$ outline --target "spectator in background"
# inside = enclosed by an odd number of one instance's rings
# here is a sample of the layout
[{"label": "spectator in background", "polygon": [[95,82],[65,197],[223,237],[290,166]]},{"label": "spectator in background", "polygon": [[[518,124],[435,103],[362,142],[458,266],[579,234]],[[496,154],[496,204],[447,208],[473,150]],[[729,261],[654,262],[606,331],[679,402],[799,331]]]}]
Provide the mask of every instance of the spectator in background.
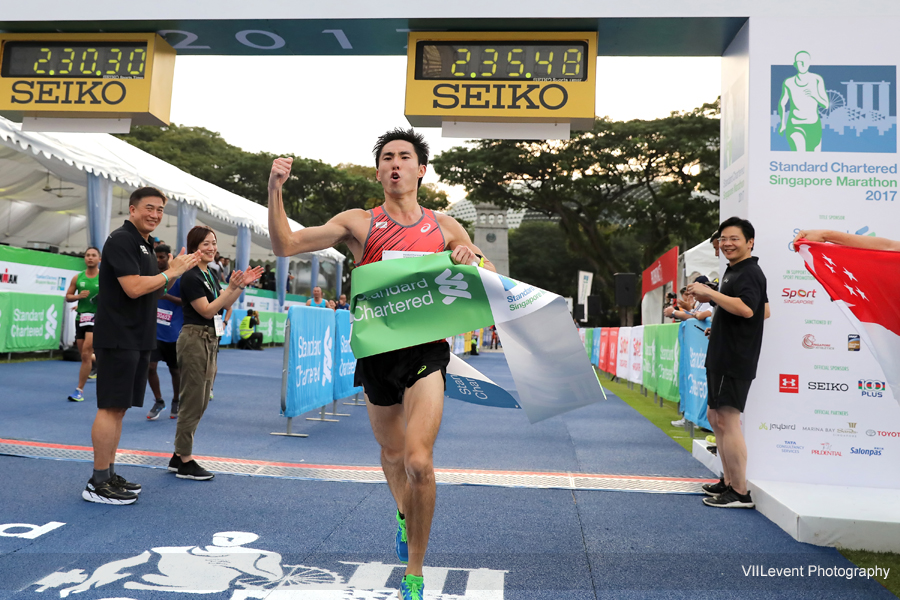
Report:
[{"label": "spectator in background", "polygon": [[714,249],[716,258],[720,257],[719,237],[720,237],[718,232],[714,232],[709,241],[712,245]]},{"label": "spectator in background", "polygon": [[[176,345],[183,323],[182,301],[180,295],[180,280],[176,280],[158,301],[156,333],[157,340],[156,349],[151,352],[148,376],[148,382],[155,399],[154,405],[147,415],[147,420],[157,420],[166,406],[162,396],[157,368],[161,360],[165,362],[170,372],[173,394],[170,407],[170,419],[177,419],[179,398],[180,376],[178,366]],[[160,272],[168,271],[171,251],[168,245],[160,244],[154,250]]]},{"label": "spectator in background", "polygon": [[272,272],[271,265],[266,264],[264,268],[264,272],[260,278],[260,284],[263,290],[276,291],[276,281],[274,272]]},{"label": "spectator in background", "polygon": [[142,407],[151,352],[156,346],[156,318],[158,294],[199,261],[199,254],[182,254],[172,260],[168,271],[160,274],[149,236],[162,219],[166,199],[160,191],[150,186],[134,190],[129,201],[129,217],[120,228],[112,232],[106,240],[104,258],[99,269],[99,284],[104,293],[99,298],[94,328],[94,343],[98,367],[97,399],[98,409],[91,433],[94,456],[93,474],[81,496],[87,501],[112,505],[134,504],[142,487],[115,473],[114,464],[125,414],[130,407]]},{"label": "spectator in background", "polygon": [[715,301],[717,306],[710,334],[706,362],[708,389],[708,419],[714,430],[724,473],[719,482],[701,486],[709,497],[702,500],[707,506],[731,508],[753,508],[755,504],[751,498],[746,479],[747,450],[740,421],[752,382],[755,378],[763,336],[764,320],[770,317],[765,276],[759,266],[757,257],[751,256],[755,241],[755,230],[749,221],[732,216],[720,225],[720,247],[729,263],[718,292],[703,283],[693,283],[688,288],[701,301]]},{"label": "spectator in background", "polygon": [[243,272],[236,269],[226,289],[222,290],[210,272],[209,265],[213,263],[217,250],[216,234],[210,227],[196,226],[187,234],[187,248],[199,254],[199,263],[181,277],[181,293],[184,323],[177,342],[178,363],[181,376],[181,395],[175,439],[175,452],[169,462],[169,471],[175,471],[180,479],[211,480],[214,476],[195,461],[192,454],[194,435],[208,405],[217,369],[218,338],[224,331],[223,315],[239,296],[246,285],[260,277],[261,271],[259,267]]},{"label": "spectator in background", "polygon": [[222,258],[221,265],[222,270],[224,279],[224,282],[228,283],[232,269],[231,259],[227,258]]},{"label": "spectator in background", "polygon": [[347,302],[346,294],[341,294],[337,303],[335,307],[338,310],[349,310],[350,306]]},{"label": "spectator in background", "polygon": [[217,252],[213,261],[209,263],[208,268],[209,273],[211,273],[214,279],[220,283],[224,283],[225,281],[224,275],[220,264],[221,258],[220,254]]},{"label": "spectator in background", "polygon": [[88,247],[84,256],[85,270],[73,277],[65,296],[66,302],[77,302],[76,311],[76,344],[81,356],[81,366],[79,372],[78,385],[74,393],[68,397],[68,401],[79,402],[83,401],[83,392],[84,386],[92,372],[93,360],[93,328],[99,290],[99,266],[101,259],[100,251],[95,247]]},{"label": "spectator in background", "polygon": [[154,249],[158,246],[165,243],[160,238],[156,237],[152,237],[151,239]]},{"label": "spectator in background", "polygon": [[[700,302],[689,292],[687,288],[682,288],[681,293],[682,297],[678,302],[678,309],[671,306],[666,307],[664,311],[665,316],[679,321],[683,321],[691,319],[703,320],[712,316],[712,308],[708,302]],[[709,279],[705,276],[700,275],[693,283],[709,284]]]},{"label": "spectator in background", "polygon": [[315,307],[326,308],[327,306],[327,301],[323,299],[323,295],[321,287],[317,286],[313,288],[313,297],[307,300],[306,305]]},{"label": "spectator in background", "polygon": [[237,344],[239,349],[263,350],[262,346],[263,334],[256,331],[256,328],[259,324],[257,313],[252,309],[247,309],[247,315],[240,321],[239,328],[240,342]]}]

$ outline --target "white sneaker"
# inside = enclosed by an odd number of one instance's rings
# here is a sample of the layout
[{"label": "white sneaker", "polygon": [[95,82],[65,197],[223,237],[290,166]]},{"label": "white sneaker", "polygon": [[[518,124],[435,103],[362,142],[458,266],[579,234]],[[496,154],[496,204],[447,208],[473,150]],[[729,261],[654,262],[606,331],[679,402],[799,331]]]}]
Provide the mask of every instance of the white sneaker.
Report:
[{"label": "white sneaker", "polygon": [[671,421],[671,426],[676,427],[682,427],[684,426],[686,422],[684,418],[682,418],[676,421]]}]

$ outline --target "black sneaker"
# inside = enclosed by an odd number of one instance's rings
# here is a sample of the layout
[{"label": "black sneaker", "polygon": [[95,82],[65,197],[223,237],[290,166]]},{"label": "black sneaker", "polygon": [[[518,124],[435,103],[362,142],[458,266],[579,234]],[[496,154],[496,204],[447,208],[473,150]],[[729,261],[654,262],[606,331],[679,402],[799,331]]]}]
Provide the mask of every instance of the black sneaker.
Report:
[{"label": "black sneaker", "polygon": [[178,472],[179,468],[184,464],[181,459],[178,455],[173,453],[173,455],[169,462],[168,469],[169,472]]},{"label": "black sneaker", "polygon": [[709,506],[727,508],[746,508],[750,509],[756,507],[751,498],[749,490],[746,495],[739,494],[729,485],[725,492],[717,496],[703,499],[703,503]]},{"label": "black sneaker", "polygon": [[120,475],[116,474],[111,478],[110,482],[113,486],[125,491],[134,493],[135,494],[139,494],[142,488],[141,484],[130,482]]},{"label": "black sneaker", "polygon": [[716,496],[725,492],[729,488],[725,483],[722,477],[718,482],[714,484],[703,484],[701,487],[705,494],[709,496]]},{"label": "black sneaker", "polygon": [[172,400],[171,404],[170,413],[170,419],[177,419],[178,415],[179,405],[179,400]]},{"label": "black sneaker", "polygon": [[90,502],[115,505],[124,505],[133,504],[138,499],[138,495],[132,492],[121,489],[113,485],[111,481],[107,481],[99,484],[94,484],[93,478],[91,478],[82,494],[83,499]]},{"label": "black sneaker", "polygon": [[178,478],[202,481],[214,479],[214,475],[203,468],[194,460],[184,463],[178,468],[176,476]]},{"label": "black sneaker", "polygon": [[164,409],[166,405],[161,399],[156,399],[155,403],[147,415],[147,420],[157,420]]}]

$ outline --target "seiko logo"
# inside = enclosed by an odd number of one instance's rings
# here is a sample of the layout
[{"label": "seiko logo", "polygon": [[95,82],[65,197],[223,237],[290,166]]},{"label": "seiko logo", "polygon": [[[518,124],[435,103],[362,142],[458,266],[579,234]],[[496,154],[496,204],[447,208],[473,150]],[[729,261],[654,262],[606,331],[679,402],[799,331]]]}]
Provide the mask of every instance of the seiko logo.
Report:
[{"label": "seiko logo", "polygon": [[808,389],[816,391],[837,391],[844,392],[849,391],[849,385],[845,383],[821,382],[814,382],[810,381],[808,384]]},{"label": "seiko logo", "polygon": [[468,109],[506,109],[515,110],[526,109],[537,110],[542,107],[548,110],[558,110],[565,106],[568,101],[568,93],[563,86],[556,84],[542,86],[537,84],[456,84],[442,83],[433,87],[433,108],[449,110],[457,108]]},{"label": "seiko logo", "polygon": [[113,105],[120,104],[125,98],[127,93],[126,86],[119,81],[114,80],[104,83],[100,81],[35,81],[21,80],[13,83],[12,88],[13,94],[10,99],[11,104],[70,104],[81,105],[85,104],[98,105],[102,104]]}]

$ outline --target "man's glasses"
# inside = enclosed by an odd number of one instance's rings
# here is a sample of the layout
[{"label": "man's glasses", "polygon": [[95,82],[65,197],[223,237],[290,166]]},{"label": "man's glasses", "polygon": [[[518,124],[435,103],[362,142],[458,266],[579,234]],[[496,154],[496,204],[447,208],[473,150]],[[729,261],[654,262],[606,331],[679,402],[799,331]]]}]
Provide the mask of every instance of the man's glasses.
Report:
[{"label": "man's glasses", "polygon": [[731,241],[729,242],[735,243],[743,241],[743,239],[739,237],[733,237],[723,237],[717,238],[720,244]]}]

